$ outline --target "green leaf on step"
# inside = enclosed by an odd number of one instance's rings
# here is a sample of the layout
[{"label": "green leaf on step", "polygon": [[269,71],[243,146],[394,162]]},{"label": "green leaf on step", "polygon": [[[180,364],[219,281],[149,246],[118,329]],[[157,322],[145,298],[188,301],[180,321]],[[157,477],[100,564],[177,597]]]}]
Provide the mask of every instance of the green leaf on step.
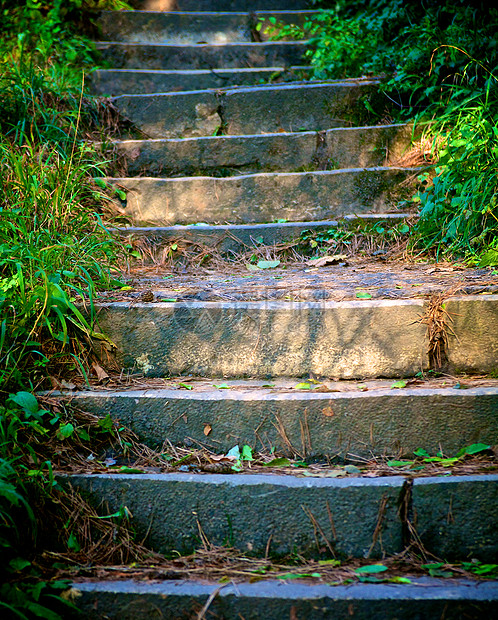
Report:
[{"label": "green leaf on step", "polygon": [[406,381],[402,380],[396,382],[391,385],[391,389],[401,389],[406,387],[407,383]]},{"label": "green leaf on step", "polygon": [[244,445],[242,449],[241,458],[246,461],[253,461],[253,453],[251,447],[248,445]]},{"label": "green leaf on step", "polygon": [[415,451],[414,452],[415,455],[421,457],[428,457],[430,456],[428,452],[425,450],[421,448],[420,448]]},{"label": "green leaf on step", "polygon": [[401,467],[410,466],[414,464],[414,461],[405,461],[391,460],[387,462],[387,465],[391,467]]},{"label": "green leaf on step", "polygon": [[296,385],[295,384],[295,389],[306,390],[314,389],[316,387],[310,383],[306,382],[301,382]]},{"label": "green leaf on step", "polygon": [[128,285],[125,285],[120,288],[121,291],[129,291],[133,290],[133,287]]},{"label": "green leaf on step", "polygon": [[183,388],[188,390],[192,390],[193,388],[192,386],[185,383],[180,383],[178,384],[180,388]]},{"label": "green leaf on step", "polygon": [[177,302],[177,298],[161,298],[160,301],[165,302],[173,303]]},{"label": "green leaf on step", "polygon": [[212,384],[218,389],[230,389],[230,386],[225,383],[221,383],[223,384]]},{"label": "green leaf on step", "polygon": [[394,583],[399,583],[408,584],[413,582],[408,578],[399,576],[398,576],[394,576],[396,577],[392,577],[387,581]]},{"label": "green leaf on step", "polygon": [[315,573],[306,573],[300,574],[290,573],[286,573],[281,575],[277,575],[276,578],[279,579],[293,579],[314,578],[320,578],[322,574],[318,573],[314,572]]},{"label": "green leaf on step", "polygon": [[134,474],[143,474],[144,472],[143,470],[126,466],[121,466],[120,468],[116,470],[117,473]]},{"label": "green leaf on step", "polygon": [[258,271],[259,269],[256,265],[249,263],[247,263],[246,266],[247,270],[252,271]]},{"label": "green leaf on step", "polygon": [[341,565],[341,564],[340,560],[332,559],[328,560],[319,560],[318,563],[319,565],[324,566],[332,566],[337,567]]},{"label": "green leaf on step", "polygon": [[257,263],[257,268],[262,269],[270,269],[278,267],[280,264],[280,260],[259,260]]},{"label": "green leaf on step", "polygon": [[463,448],[457,453],[457,458],[465,455],[472,455],[490,449],[490,445],[485,444],[481,443],[477,443]]},{"label": "green leaf on step", "polygon": [[264,463],[263,466],[270,467],[281,467],[288,466],[292,465],[291,461],[287,458],[283,457],[278,457],[267,463]]},{"label": "green leaf on step", "polygon": [[260,387],[267,388],[271,388],[275,387],[275,384],[269,383],[265,384],[264,384]]},{"label": "green leaf on step", "polygon": [[389,569],[385,566],[381,564],[372,564],[374,565],[369,565],[360,567],[354,570],[358,574],[371,574],[380,573],[385,571]]},{"label": "green leaf on step", "polygon": [[373,296],[369,293],[364,291],[359,291],[357,292],[356,293],[356,298],[361,299],[371,299],[372,297]]}]

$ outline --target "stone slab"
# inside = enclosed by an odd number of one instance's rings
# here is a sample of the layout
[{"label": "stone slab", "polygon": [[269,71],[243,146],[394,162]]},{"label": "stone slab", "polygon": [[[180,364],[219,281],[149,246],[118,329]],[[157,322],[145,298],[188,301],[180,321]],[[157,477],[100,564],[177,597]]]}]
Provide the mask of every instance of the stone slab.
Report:
[{"label": "stone slab", "polygon": [[114,68],[133,69],[157,69],[161,70],[174,69],[212,69],[234,67],[264,67],[300,65],[308,45],[307,41],[278,41],[261,43],[191,44],[176,45],[162,44],[137,44],[114,42],[96,42],[96,47],[100,54],[102,63]]},{"label": "stone slab", "polygon": [[125,158],[128,176],[189,176],[200,174],[223,176],[262,172],[327,170],[345,168],[365,168],[385,165],[396,161],[411,144],[411,127],[401,124],[392,125],[333,129],[322,132],[305,132],[261,134],[240,136],[217,136],[177,139],[129,140],[115,141],[109,144],[109,157]]},{"label": "stone slab", "polygon": [[[185,92],[160,93],[145,95],[124,95],[113,98],[113,103],[125,117],[129,119],[150,138],[183,138],[195,136],[210,136],[221,133],[228,135],[245,135],[305,131],[322,131],[337,127],[346,127],[350,125],[365,125],[370,117],[363,105],[365,96],[371,99],[370,105],[380,111],[383,104],[377,91],[377,82],[373,80],[347,80],[343,82],[313,83],[292,83],[228,89],[224,91],[204,90]],[[205,122],[216,114],[216,122]]]},{"label": "stone slab", "polygon": [[438,557],[448,561],[458,561],[476,559],[488,563],[498,563],[498,475],[466,476],[462,478],[422,478],[414,480],[412,491],[412,508],[415,527],[423,545]]},{"label": "stone slab", "polygon": [[202,376],[225,377],[249,377],[308,376],[310,372],[322,377],[361,378],[412,376],[427,366],[426,345],[424,341],[425,327],[418,322],[424,310],[424,302],[418,299],[390,301],[359,300],[344,302],[289,302],[285,301],[241,302],[130,303],[122,302],[100,304],[99,325],[117,346],[119,364],[141,371],[150,376],[168,376],[189,373]]},{"label": "stone slab", "polygon": [[303,10],[309,7],[309,2],[305,0],[131,0],[127,3],[134,8],[139,10],[160,11],[237,11],[235,12],[248,11],[275,10],[275,11],[290,10]]},{"label": "stone slab", "polygon": [[444,306],[449,316],[448,327],[448,359],[450,368],[456,372],[478,372],[497,373],[498,369],[498,304],[496,295],[479,295],[461,299],[449,299]]},{"label": "stone slab", "polygon": [[[455,455],[459,449],[474,443],[498,444],[498,386],[466,389],[438,388],[406,388],[398,391],[385,386],[369,385],[367,392],[350,387],[351,391],[341,392],[339,386],[336,393],[284,389],[258,388],[239,381],[232,384],[229,389],[218,389],[211,385],[200,389],[195,381],[191,383],[192,390],[165,389],[103,391],[87,391],[67,395],[74,405],[101,416],[109,415],[135,432],[143,443],[159,449],[167,439],[174,444],[187,446],[199,443],[217,452],[227,452],[236,444],[248,444],[256,450],[267,450],[270,446],[282,451],[288,449],[277,429],[279,422],[283,425],[287,437],[298,453],[314,456],[345,457],[350,453],[367,459],[373,454],[412,458],[415,450],[422,448],[434,455],[441,450],[447,455]],[[302,446],[302,428],[308,428],[310,445]],[[207,437],[203,431],[207,424],[212,429]]]},{"label": "stone slab", "polygon": [[227,91],[223,99],[223,116],[227,135],[240,134],[323,130],[335,127],[359,126],[365,124],[370,116],[363,102],[368,98],[371,108],[381,113],[385,104],[383,97],[378,93],[378,80],[346,80],[342,82],[271,85],[264,87],[250,87]]},{"label": "stone slab", "polygon": [[271,14],[279,23],[300,25],[319,11],[300,11],[224,12],[218,10],[214,12],[170,12],[138,11],[102,11],[96,23],[101,40],[134,43],[196,44],[202,42],[212,44],[223,44],[229,42],[248,42],[259,40],[254,38],[254,29],[259,20],[263,25],[256,35],[266,38],[265,30],[268,25],[267,17]]},{"label": "stone slab", "polygon": [[[105,504],[101,510],[114,512],[124,505],[130,510],[140,539],[146,535],[146,545],[165,553],[176,550],[184,554],[200,547],[199,524],[210,543],[216,545],[230,544],[248,554],[261,555],[268,551],[271,556],[279,557],[294,552],[309,556],[315,556],[327,549],[325,540],[316,540],[314,526],[308,510],[320,525],[328,541],[340,555],[373,558],[402,551],[401,525],[398,514],[398,503],[404,480],[399,477],[341,479],[307,478],[273,475],[173,474],[132,474],[74,475],[60,479],[63,483],[68,482],[81,491],[96,505]],[[381,536],[373,537],[379,519],[381,523]]]},{"label": "stone slab", "polygon": [[361,217],[355,215],[347,216],[340,221],[330,220],[311,222],[290,222],[259,224],[221,225],[194,224],[190,225],[177,225],[166,227],[153,226],[149,227],[131,227],[111,229],[113,233],[127,239],[131,242],[146,239],[149,247],[153,251],[162,252],[165,246],[179,240],[214,247],[221,253],[239,253],[250,247],[266,245],[270,246],[298,239],[300,235],[306,231],[318,232],[346,226],[360,222],[387,222],[393,225],[406,219],[415,216],[405,213],[394,214],[366,214]]},{"label": "stone slab", "polygon": [[498,600],[498,581],[439,580],[423,577],[412,577],[412,584],[353,584],[332,587],[326,584],[315,584],[292,581],[287,582],[266,580],[255,583],[208,584],[191,581],[161,581],[157,583],[133,581],[78,582],[73,584],[73,590],[81,596],[75,596],[77,606],[89,620],[100,620],[103,615],[111,620],[148,620],[160,614],[162,618],[194,617],[210,599],[209,611],[228,620],[242,617],[246,620],[289,618],[312,620],[327,620],[331,618],[350,618],[354,620],[418,620],[422,618],[444,618],[448,620],[480,620],[493,617]]},{"label": "stone slab", "polygon": [[123,94],[146,94],[210,89],[219,89],[229,87],[265,83],[286,82],[292,80],[302,80],[308,68],[304,66],[300,67],[230,68],[210,70],[172,70],[168,71],[154,70],[98,69],[89,76],[89,87],[94,95],[119,96]]},{"label": "stone slab", "polygon": [[388,211],[400,196],[400,185],[415,174],[418,168],[372,167],[352,169],[298,173],[264,173],[221,178],[207,177],[162,178],[142,177],[108,178],[109,183],[117,185],[127,193],[125,212],[131,223],[138,226],[157,225],[189,224],[197,222],[212,224],[232,223],[241,224],[271,222],[282,218],[292,221],[317,221],[342,217],[349,214],[382,213]]}]

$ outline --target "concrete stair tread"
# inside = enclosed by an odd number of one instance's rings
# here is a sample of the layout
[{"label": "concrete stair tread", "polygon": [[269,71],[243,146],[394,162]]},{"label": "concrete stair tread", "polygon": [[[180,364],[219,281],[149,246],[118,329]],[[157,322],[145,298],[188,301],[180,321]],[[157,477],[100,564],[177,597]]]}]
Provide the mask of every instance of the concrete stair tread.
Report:
[{"label": "concrete stair tread", "polygon": [[289,82],[276,84],[190,91],[117,96],[112,100],[123,116],[129,119],[150,138],[167,138],[215,135],[221,131],[228,135],[246,135],[262,133],[328,130],[335,127],[366,126],[370,120],[362,100],[367,97],[371,104],[383,109],[384,101],[378,90],[378,79],[362,79],[324,82]]},{"label": "concrete stair tread", "polygon": [[[467,475],[446,477],[421,477],[410,480],[408,476],[325,478],[270,474],[215,474],[189,473],[149,473],[137,474],[115,473],[58,475],[59,482],[72,485],[108,514],[126,506],[131,513],[139,537],[145,535],[151,548],[164,554],[174,549],[182,553],[190,553],[196,549],[200,523],[206,539],[216,546],[221,546],[228,540],[238,550],[260,557],[266,553],[273,557],[281,557],[298,550],[304,557],[315,557],[324,541],[319,539],[316,522],[339,557],[379,558],[400,553],[406,544],[406,514],[398,509],[404,501],[409,515],[416,514],[416,527],[420,541],[428,552],[447,561],[461,561],[472,557],[486,562],[496,554],[498,518],[495,508],[498,497],[498,474]],[[453,518],[447,519],[449,510]]]},{"label": "concrete stair tread", "polygon": [[[429,311],[429,302],[422,299],[359,299],[343,301],[299,301],[299,288],[291,300],[223,301],[142,302],[135,299],[119,302],[101,302],[99,320],[102,329],[117,345],[119,365],[137,369],[149,376],[164,376],[184,374],[218,377],[250,377],[266,378],[282,376],[302,377],[310,375],[351,379],[362,378],[411,376],[430,366],[425,324],[421,320]],[[445,301],[444,312],[450,322],[444,364],[455,372],[488,373],[496,371],[498,295],[453,296]]]},{"label": "concrete stair tread", "polygon": [[410,147],[412,136],[411,126],[402,124],[388,124],[372,126],[335,128],[318,132],[279,132],[236,136],[232,135],[176,138],[161,138],[141,140],[113,140],[101,146],[110,150],[110,157],[120,157],[118,166],[122,164],[121,158],[125,158],[127,176],[190,176],[201,173],[206,175],[227,176],[248,173],[305,170],[309,171],[348,168],[367,168],[373,166],[394,165],[401,160]]},{"label": "concrete stair tread", "polygon": [[[206,43],[249,42],[262,42],[268,38],[264,31],[269,24],[268,17],[275,17],[280,23],[302,25],[306,19],[318,14],[320,11],[302,10],[300,11],[213,12],[180,12],[122,11],[102,11],[97,21],[101,39],[134,43],[165,43],[174,44],[202,42]],[[255,28],[260,20],[266,20],[259,24],[260,29],[256,33]]]},{"label": "concrete stair tread", "polygon": [[185,92],[201,89],[220,89],[230,87],[240,87],[246,85],[253,85],[263,81],[277,82],[294,81],[302,80],[302,75],[310,70],[305,64],[287,67],[282,66],[270,67],[248,67],[187,70],[133,69],[100,69],[93,72],[90,77],[90,87],[92,92],[97,95],[147,94],[169,92]]},{"label": "concrete stair tread", "polygon": [[[412,379],[400,384],[392,380],[340,381],[279,378],[271,380],[219,379],[181,376],[164,379],[131,379],[136,387],[106,388],[51,394],[51,396],[69,398],[73,404],[87,411],[103,416],[108,415],[133,430],[142,442],[159,450],[167,438],[175,445],[205,447],[216,453],[226,453],[236,444],[248,444],[256,450],[266,452],[271,448],[289,453],[289,443],[297,453],[310,457],[372,459],[373,455],[412,458],[415,450],[422,448],[434,455],[441,450],[446,455],[456,455],[461,448],[476,443],[495,445],[498,441],[496,414],[498,410],[498,379],[465,377],[455,378],[447,377],[429,380]],[[285,429],[285,440],[278,428]],[[308,439],[303,443],[303,428]],[[449,418],[453,421],[451,427],[446,423]],[[458,436],[454,432],[454,426],[459,428]],[[392,385],[407,385],[397,389]]]},{"label": "concrete stair tread", "polygon": [[228,619],[242,616],[247,620],[286,618],[305,618],[309,620],[322,620],[328,617],[350,617],[354,620],[390,620],[401,617],[406,620],[424,617],[456,619],[464,617],[473,620],[491,616],[498,600],[498,582],[442,579],[415,577],[410,584],[353,584],[331,587],[326,584],[307,583],[299,581],[286,582],[266,580],[255,583],[242,582],[226,584],[200,582],[195,580],[150,582],[126,580],[122,581],[76,582],[72,587],[82,595],[78,604],[88,618],[98,618],[95,609],[112,619],[121,620],[149,618],[151,613],[161,613],[166,617],[194,617],[210,600],[209,611]]},{"label": "concrete stair tread", "polygon": [[324,231],[361,222],[368,223],[383,222],[393,225],[416,216],[408,213],[394,213],[390,214],[366,214],[362,216],[346,216],[339,221],[333,220],[327,220],[312,222],[293,222],[242,224],[231,224],[209,225],[205,223],[201,224],[141,227],[133,226],[114,228],[112,232],[128,239],[135,248],[137,244],[152,251],[152,263],[156,260],[161,261],[160,255],[167,247],[180,240],[187,243],[201,244],[207,247],[214,247],[220,254],[239,254],[257,247],[261,250],[265,246],[273,246],[284,243],[297,242],[303,233]]},{"label": "concrete stair tread", "polygon": [[116,68],[138,69],[142,68],[157,69],[195,69],[223,67],[266,67],[284,64],[285,66],[302,64],[302,58],[308,46],[308,41],[287,41],[228,43],[218,44],[194,44],[180,43],[175,45],[151,43],[130,43],[115,41],[98,41],[95,48],[101,52],[102,61]]},{"label": "concrete stair tread", "polygon": [[267,172],[225,177],[198,176],[173,178],[131,177],[107,178],[108,183],[126,192],[125,213],[134,225],[142,226],[155,225],[163,226],[201,222],[212,224],[227,222],[242,224],[268,222],[284,219],[291,221],[318,221],[343,217],[348,214],[382,213],[391,210],[400,195],[400,187],[412,185],[420,169],[395,166],[374,166],[374,167],[305,172]]},{"label": "concrete stair tread", "polygon": [[[451,290],[455,291],[453,296],[472,292],[489,293],[481,296],[483,300],[490,298],[489,294],[497,290],[498,278],[489,268],[454,267],[450,265],[437,267],[429,263],[386,262],[381,251],[378,258],[356,258],[343,255],[334,262],[316,267],[312,259],[305,264],[287,264],[283,262],[275,267],[247,270],[245,263],[237,265],[229,263],[224,267],[207,268],[203,271],[195,267],[185,273],[176,273],[167,267],[135,268],[133,272],[133,290],[100,292],[99,301],[139,299],[144,291],[153,290],[156,303],[165,298],[175,298],[180,302],[258,302],[269,300],[286,303],[294,301],[311,302],[340,301],[355,301],[361,306],[381,299],[394,304],[398,301],[418,299]],[[203,232],[205,226],[173,227],[166,230],[193,230]],[[356,295],[359,291],[369,293],[373,299],[358,299]],[[161,229],[151,228],[142,229],[148,234],[161,233]],[[229,226],[220,226],[221,231],[230,230]],[[131,233],[141,229],[122,229]],[[174,239],[182,239],[181,232]]]},{"label": "concrete stair tread", "polygon": [[305,0],[130,0],[129,4],[136,10],[169,11],[236,11],[273,10],[277,11],[290,9],[301,10],[305,10],[310,4]]}]

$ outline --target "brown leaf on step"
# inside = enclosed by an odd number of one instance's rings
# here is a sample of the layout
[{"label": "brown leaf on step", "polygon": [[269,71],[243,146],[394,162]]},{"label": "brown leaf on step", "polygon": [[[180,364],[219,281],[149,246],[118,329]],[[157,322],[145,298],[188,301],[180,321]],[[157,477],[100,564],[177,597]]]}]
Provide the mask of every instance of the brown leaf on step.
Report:
[{"label": "brown leaf on step", "polygon": [[99,383],[105,384],[109,382],[110,378],[106,371],[96,362],[92,362],[92,367]]},{"label": "brown leaf on step", "polygon": [[317,259],[312,259],[308,260],[306,264],[312,266],[316,267],[320,267],[328,265],[333,265],[345,262],[348,257],[344,254],[337,254],[335,255],[326,255],[321,257]]},{"label": "brown leaf on step", "polygon": [[212,429],[212,427],[208,424],[207,423],[204,427],[203,432],[205,436],[207,436],[211,433]]},{"label": "brown leaf on step", "polygon": [[324,415],[327,417],[333,417],[334,415],[334,413],[331,407],[325,407],[322,411],[323,415]]},{"label": "brown leaf on step", "polygon": [[218,455],[210,454],[208,458],[209,458],[210,461],[217,462],[235,462],[238,458],[234,456],[222,455]]}]

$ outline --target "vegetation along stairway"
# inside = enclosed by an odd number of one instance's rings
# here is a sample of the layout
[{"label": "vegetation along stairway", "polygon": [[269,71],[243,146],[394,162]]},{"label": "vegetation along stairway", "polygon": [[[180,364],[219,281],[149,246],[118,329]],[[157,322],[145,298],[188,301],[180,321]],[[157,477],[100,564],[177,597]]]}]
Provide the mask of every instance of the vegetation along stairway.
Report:
[{"label": "vegetation along stairway", "polygon": [[[386,266],[371,273],[353,268],[342,258],[282,270],[271,249],[307,231],[333,230],[339,218],[400,222],[407,216],[393,208],[418,171],[399,163],[411,139],[411,129],[399,124],[372,124],[372,109],[382,116],[385,104],[375,78],[310,83],[303,57],[307,41],[269,41],[259,23],[297,23],[310,14],[305,1],[181,0],[137,4],[137,11],[104,12],[99,19],[101,55],[111,68],[95,71],[92,84],[95,93],[110,95],[115,106],[143,135],[104,144],[113,155],[116,173],[107,183],[118,188],[129,227],[115,231],[130,243],[141,242],[154,257],[171,255],[181,243],[236,254],[252,247],[257,255],[244,273],[143,271],[129,294],[100,299],[100,327],[116,345],[119,365],[146,378],[138,388],[77,391],[70,397],[87,411],[119,419],[155,450],[165,445],[210,449],[210,467],[198,467],[183,459],[167,472],[78,474],[62,478],[84,492],[101,511],[128,509],[139,537],[158,552],[183,554],[230,545],[250,558],[314,558],[323,571],[334,563],[361,560],[382,572],[386,558],[415,553],[434,566],[430,576],[398,579],[398,583],[359,583],[331,586],[316,571],[299,582],[270,579],[258,563],[261,578],[224,583],[171,579],[172,572],[136,581],[78,581],[78,604],[88,618],[369,618],[490,618],[498,597],[498,583],[443,579],[436,568],[447,562],[493,563],[498,557],[498,474],[451,470],[462,475],[426,475],[430,463],[445,461],[438,451],[463,463],[466,453],[498,444],[498,383],[496,377],[498,345],[496,280],[483,287],[471,269],[464,287],[458,272],[415,272],[425,295],[408,296],[410,269],[393,275]],[[270,467],[250,467],[253,453],[283,454]],[[356,465],[389,456],[391,465],[367,470]],[[452,373],[426,381],[437,364]],[[417,450],[420,468],[410,469]]]}]

